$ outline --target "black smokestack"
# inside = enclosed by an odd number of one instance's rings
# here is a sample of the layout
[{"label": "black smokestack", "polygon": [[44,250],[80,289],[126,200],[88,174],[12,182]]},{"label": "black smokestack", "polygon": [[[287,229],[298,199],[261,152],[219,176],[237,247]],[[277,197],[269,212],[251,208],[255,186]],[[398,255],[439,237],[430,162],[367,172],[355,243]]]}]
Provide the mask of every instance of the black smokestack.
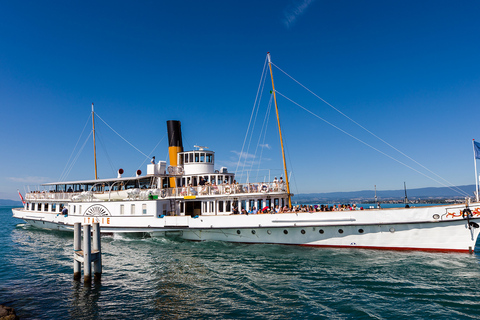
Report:
[{"label": "black smokestack", "polygon": [[183,149],[182,137],[181,130],[181,122],[177,120],[170,120],[168,121],[167,122],[167,127],[169,143],[169,147],[179,147]]}]

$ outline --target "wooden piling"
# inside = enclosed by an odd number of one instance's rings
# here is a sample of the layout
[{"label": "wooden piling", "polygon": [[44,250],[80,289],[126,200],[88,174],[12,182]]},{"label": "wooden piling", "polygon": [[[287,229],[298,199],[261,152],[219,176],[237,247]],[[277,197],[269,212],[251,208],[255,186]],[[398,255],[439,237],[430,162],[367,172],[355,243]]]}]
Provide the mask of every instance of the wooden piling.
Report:
[{"label": "wooden piling", "polygon": [[98,222],[97,222],[93,224],[93,243],[92,252],[95,256],[93,261],[94,261],[93,269],[94,275],[94,281],[100,281],[101,279],[102,270],[101,249],[100,227]]},{"label": "wooden piling", "polygon": [[75,223],[74,226],[74,280],[79,281],[81,277],[81,262],[77,258],[78,255],[84,255],[81,251],[81,223]]},{"label": "wooden piling", "polygon": [[91,225],[87,224],[83,226],[83,238],[84,268],[84,284],[90,283],[92,278],[91,277]]},{"label": "wooden piling", "polygon": [[[81,275],[81,265],[83,262],[84,268],[84,285],[90,285],[92,278],[92,262],[94,263],[93,270],[95,281],[100,281],[102,272],[101,255],[100,227],[98,223],[93,223],[93,227],[87,223],[83,227],[83,251],[81,247],[81,229],[82,227],[80,223],[74,223],[74,280],[80,281]],[[93,230],[93,248],[92,243],[91,230]]]}]

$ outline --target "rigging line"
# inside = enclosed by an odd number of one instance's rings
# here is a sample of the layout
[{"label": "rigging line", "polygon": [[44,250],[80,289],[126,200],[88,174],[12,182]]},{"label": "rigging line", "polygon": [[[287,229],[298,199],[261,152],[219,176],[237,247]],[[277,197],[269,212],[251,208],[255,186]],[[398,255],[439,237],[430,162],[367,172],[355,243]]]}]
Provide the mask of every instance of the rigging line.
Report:
[{"label": "rigging line", "polygon": [[143,155],[148,158],[149,158],[146,154],[141,151],[132,144],[117,132],[109,125],[96,113],[94,114],[114,132],[121,138],[136,150]]},{"label": "rigging line", "polygon": [[90,115],[89,115],[81,133],[77,140],[77,141],[70,155],[60,176],[59,181],[62,181],[63,177],[64,174],[68,166],[73,155],[75,150],[76,150],[78,144],[84,132],[86,127],[90,120]]},{"label": "rigging line", "polygon": [[[259,146],[261,146],[260,155],[258,162],[258,170],[261,169],[260,168],[262,158],[263,154],[263,150],[265,146],[265,140],[267,132],[268,124],[268,120],[270,115],[272,103],[272,98],[273,94],[271,96],[264,119],[264,120],[257,144],[257,147],[255,152],[255,156],[256,154]],[[260,141],[262,138],[263,135],[263,141],[262,145],[260,145]],[[259,170],[258,172],[257,170],[257,175],[256,179],[258,182],[258,176]],[[253,168],[253,164],[252,162],[252,166]]]},{"label": "rigging line", "polygon": [[[260,81],[257,89],[257,93],[255,99],[254,104],[247,129],[242,147],[237,165],[235,172],[235,174],[238,170],[240,165],[241,159],[245,145],[248,135],[254,112],[258,101],[261,99],[265,80],[266,69],[267,63],[267,58],[266,56],[264,64]],[[242,172],[241,178],[243,178],[243,174]],[[260,93],[260,97],[259,99],[259,95]],[[244,162],[244,166],[245,168],[245,164]]]},{"label": "rigging line", "polygon": [[364,130],[390,147],[401,154],[421,167],[449,184],[450,186],[459,190],[463,192],[464,191],[460,189],[452,183],[437,174],[426,167],[398,149],[372,132],[354,120],[319,96],[305,86],[276,65],[272,63],[276,68],[303,88],[319,99],[326,104],[345,117]]},{"label": "rigging line", "polygon": [[116,171],[114,167],[115,165],[111,159],[108,153],[104,142],[102,137],[101,139],[100,130],[97,129],[96,132],[96,137],[99,142],[99,144],[101,148],[104,152],[108,162],[112,171],[112,175],[115,176]]},{"label": "rigging line", "polygon": [[[163,140],[166,136],[165,134],[156,145],[150,152],[149,154],[149,158],[150,158],[152,154],[156,149],[158,146]],[[137,169],[137,170],[141,168],[147,160],[146,158]]]},{"label": "rigging line", "polygon": [[354,139],[363,144],[384,155],[391,159],[420,174],[454,191],[461,194],[468,195],[468,194],[459,188],[460,192],[443,183],[408,165],[378,149],[372,146],[360,139],[340,128],[331,123],[302,106],[284,95],[276,90],[276,93],[280,95],[286,99],[312,115],[323,121],[333,127]]},{"label": "rigging line", "polygon": [[70,173],[79,157],[85,146],[92,135],[94,131],[90,131],[90,134],[88,135],[80,149],[74,158],[67,171],[64,176],[65,177],[62,177],[61,181],[64,181],[66,178]]}]

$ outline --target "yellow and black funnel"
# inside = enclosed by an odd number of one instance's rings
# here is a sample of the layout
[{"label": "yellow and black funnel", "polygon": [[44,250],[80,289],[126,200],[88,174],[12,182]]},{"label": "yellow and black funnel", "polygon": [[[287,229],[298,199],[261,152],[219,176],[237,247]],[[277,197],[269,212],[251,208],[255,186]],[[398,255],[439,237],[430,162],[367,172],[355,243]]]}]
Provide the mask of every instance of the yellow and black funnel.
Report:
[{"label": "yellow and black funnel", "polygon": [[[167,126],[169,146],[169,150],[170,166],[176,167],[178,164],[177,156],[179,152],[183,152],[182,136],[181,129],[181,122],[177,120],[167,120]],[[170,187],[176,187],[175,178],[170,178]]]}]

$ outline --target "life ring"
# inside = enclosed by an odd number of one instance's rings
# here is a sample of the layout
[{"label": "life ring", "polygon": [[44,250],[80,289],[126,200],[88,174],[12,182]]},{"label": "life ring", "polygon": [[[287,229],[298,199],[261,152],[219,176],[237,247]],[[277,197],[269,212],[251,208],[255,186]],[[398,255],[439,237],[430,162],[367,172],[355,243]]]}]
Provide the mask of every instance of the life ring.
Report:
[{"label": "life ring", "polygon": [[462,217],[463,219],[467,219],[471,217],[472,217],[472,213],[470,209],[468,208],[467,208],[463,210],[462,213]]},{"label": "life ring", "polygon": [[165,189],[161,189],[160,194],[161,198],[165,198],[166,196],[166,190]]},{"label": "life ring", "polygon": [[231,188],[232,187],[226,186],[224,190],[225,192],[225,194],[230,194],[231,192]]},{"label": "life ring", "polygon": [[263,186],[262,184],[261,191],[261,192],[265,193],[268,192],[268,186],[264,184]]}]

